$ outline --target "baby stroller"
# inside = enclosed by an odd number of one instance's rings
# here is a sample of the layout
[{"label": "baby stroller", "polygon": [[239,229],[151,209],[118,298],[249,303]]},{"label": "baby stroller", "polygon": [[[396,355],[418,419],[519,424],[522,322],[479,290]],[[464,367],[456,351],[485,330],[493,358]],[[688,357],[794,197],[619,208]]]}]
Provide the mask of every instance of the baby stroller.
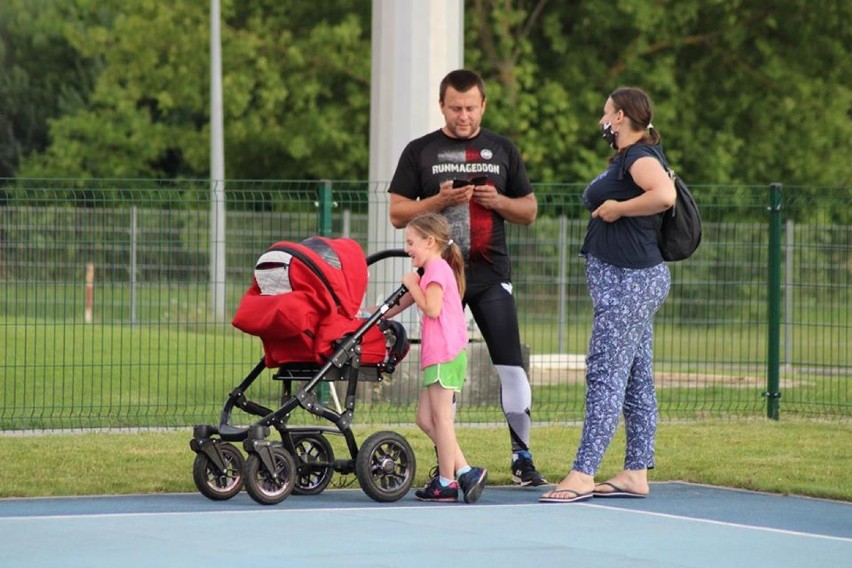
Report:
[{"label": "baby stroller", "polygon": [[[408,292],[402,285],[371,315],[365,319],[357,317],[366,289],[369,265],[383,258],[405,256],[404,250],[388,250],[366,258],[359,244],[351,239],[313,237],[299,243],[277,242],[266,250],[256,263],[253,283],[242,298],[232,323],[237,328],[262,339],[264,356],[236,388],[229,393],[217,425],[196,424],[190,446],[196,454],[192,477],[200,493],[213,500],[226,500],[237,494],[243,486],[257,503],[277,504],[292,494],[317,495],[327,487],[335,471],[344,474],[354,472],[364,492],[376,502],[397,501],[408,492],[414,480],[416,466],[415,455],[406,438],[389,430],[373,433],[358,447],[350,427],[353,417],[358,381],[381,381],[406,355],[410,346],[404,327],[399,323],[381,317]],[[272,378],[283,381],[281,405],[276,411],[248,399],[245,393],[266,368],[277,369]],[[346,381],[345,405],[337,411],[326,406],[316,392],[322,381]],[[299,407],[331,422],[334,426],[288,426],[291,413]],[[343,435],[350,455],[347,459],[335,459],[327,434]],[[260,419],[247,426],[231,425],[232,411],[236,408]],[[267,440],[272,428],[278,432],[281,442]],[[241,442],[248,456],[245,460],[235,442]]]}]

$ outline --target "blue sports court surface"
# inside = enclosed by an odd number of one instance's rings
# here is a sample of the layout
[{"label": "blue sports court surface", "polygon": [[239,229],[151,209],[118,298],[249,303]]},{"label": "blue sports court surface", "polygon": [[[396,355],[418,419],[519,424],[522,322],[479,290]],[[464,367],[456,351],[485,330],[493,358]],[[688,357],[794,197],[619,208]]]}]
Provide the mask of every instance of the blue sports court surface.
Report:
[{"label": "blue sports court surface", "polygon": [[419,503],[412,494],[394,503],[376,503],[358,489],[329,489],[317,496],[291,496],[276,506],[259,506],[243,492],[229,501],[214,502],[198,494],[177,494],[0,500],[0,567],[193,567],[197,566],[270,567],[504,567],[655,567],[805,567],[812,568],[852,566],[852,504],[799,497],[782,496],[673,482],[652,483],[652,495],[645,499],[594,499],[577,504],[539,504],[536,497],[548,488],[487,487],[478,504]]}]

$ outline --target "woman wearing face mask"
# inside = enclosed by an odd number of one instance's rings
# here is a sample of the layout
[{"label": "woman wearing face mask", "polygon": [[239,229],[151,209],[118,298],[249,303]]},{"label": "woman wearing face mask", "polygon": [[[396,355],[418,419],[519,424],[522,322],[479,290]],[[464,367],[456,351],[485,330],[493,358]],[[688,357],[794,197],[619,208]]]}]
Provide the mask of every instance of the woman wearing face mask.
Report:
[{"label": "woman wearing face mask", "polygon": [[[661,213],[673,205],[676,197],[674,185],[658,158],[660,135],[651,124],[653,109],[651,99],[638,88],[618,88],[607,98],[599,124],[603,138],[616,152],[610,159],[608,167],[585,188],[582,198],[591,215],[581,253],[585,257],[587,284],[594,308],[593,325],[586,362],[586,383],[585,416],[581,439],[571,471],[554,489],[541,495],[540,501],[566,503],[583,501],[593,497],[645,497],[649,492],[647,470],[654,467],[654,449],[657,420],[657,406],[652,367],[652,320],[670,290],[670,274],[656,242]],[[627,443],[623,470],[605,482],[596,484],[595,475],[612,440],[622,413],[624,417]]]}]

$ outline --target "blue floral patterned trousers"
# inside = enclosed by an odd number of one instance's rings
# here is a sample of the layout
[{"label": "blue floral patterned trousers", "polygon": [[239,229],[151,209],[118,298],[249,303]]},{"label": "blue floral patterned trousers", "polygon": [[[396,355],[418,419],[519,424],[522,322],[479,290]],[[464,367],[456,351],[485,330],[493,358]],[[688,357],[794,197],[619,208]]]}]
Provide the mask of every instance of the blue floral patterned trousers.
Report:
[{"label": "blue floral patterned trousers", "polygon": [[634,470],[654,467],[654,450],[658,412],[652,366],[653,318],[668,294],[671,282],[670,271],[665,263],[646,269],[629,269],[608,264],[590,255],[586,255],[587,286],[594,306],[593,326],[586,361],[586,382],[585,417],[581,440],[572,469],[590,475],[596,473],[613,438],[622,413],[625,421],[626,440],[625,469]]}]

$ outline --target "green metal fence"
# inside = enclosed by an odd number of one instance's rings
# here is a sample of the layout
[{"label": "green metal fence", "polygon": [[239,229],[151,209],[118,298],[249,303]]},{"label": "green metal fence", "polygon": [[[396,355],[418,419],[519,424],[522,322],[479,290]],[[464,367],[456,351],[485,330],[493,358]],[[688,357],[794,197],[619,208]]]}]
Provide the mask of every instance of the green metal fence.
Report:
[{"label": "green metal fence", "polygon": [[[0,180],[0,429],[179,426],[215,421],[227,395],[263,355],[259,339],[234,330],[229,320],[251,279],[255,260],[272,241],[298,241],[316,234],[354,237],[369,253],[402,246],[402,238],[376,210],[386,197],[384,183],[336,181],[228,181],[226,187],[225,282],[211,282],[211,246],[222,228],[210,228],[210,182],[203,180],[29,180]],[[852,269],[851,189],[774,187],[693,186],[705,220],[704,243],[692,259],[671,265],[674,286],[656,320],[655,363],[661,418],[794,416],[848,420],[852,414],[849,395],[852,374],[850,288]],[[591,325],[591,304],[585,289],[582,259],[578,255],[587,217],[580,198],[583,185],[538,185],[539,219],[529,227],[510,226],[509,235],[522,335],[528,354],[534,422],[557,422],[582,419],[584,354]],[[357,423],[412,423],[417,394],[412,356],[400,370],[382,383],[363,383],[355,412]],[[459,423],[502,422],[498,382],[480,341],[471,344],[472,374],[459,403]],[[371,293],[396,286],[404,268],[398,264],[382,271],[371,269]],[[271,376],[254,389],[253,397],[275,408],[282,388]],[[216,313],[212,292],[225,289],[225,314]]]}]

